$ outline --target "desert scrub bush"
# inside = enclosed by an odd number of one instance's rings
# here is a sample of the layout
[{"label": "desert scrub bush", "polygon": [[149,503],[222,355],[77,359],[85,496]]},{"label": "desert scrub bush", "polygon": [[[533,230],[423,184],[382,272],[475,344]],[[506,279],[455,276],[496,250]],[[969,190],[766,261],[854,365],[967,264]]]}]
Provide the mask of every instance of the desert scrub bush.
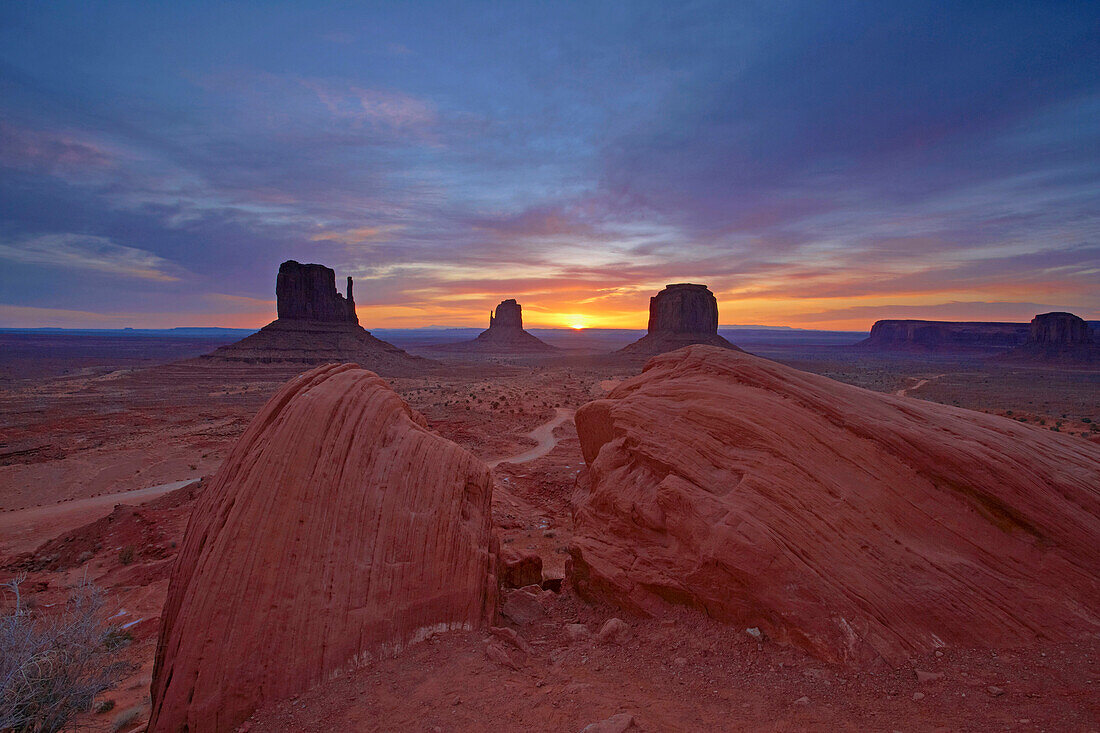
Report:
[{"label": "desert scrub bush", "polygon": [[102,592],[88,582],[74,588],[63,608],[48,614],[32,613],[22,602],[19,587],[26,575],[21,575],[4,584],[4,588],[15,596],[14,610],[0,619],[0,731],[51,733],[68,725],[76,714],[90,710],[95,697],[115,685],[129,665],[115,659],[116,645],[108,643],[108,636],[116,630],[101,621],[99,612],[103,603]]},{"label": "desert scrub bush", "polygon": [[120,551],[119,558],[120,565],[130,565],[134,560],[134,548],[131,546],[126,546]]}]

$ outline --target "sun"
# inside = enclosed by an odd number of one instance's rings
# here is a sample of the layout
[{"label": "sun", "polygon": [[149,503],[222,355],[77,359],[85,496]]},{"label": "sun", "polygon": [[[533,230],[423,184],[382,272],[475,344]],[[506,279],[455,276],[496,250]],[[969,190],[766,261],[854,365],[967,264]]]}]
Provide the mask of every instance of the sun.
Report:
[{"label": "sun", "polygon": [[572,325],[571,323],[571,328],[577,330],[581,330],[585,328],[585,325],[582,323],[573,323]]}]

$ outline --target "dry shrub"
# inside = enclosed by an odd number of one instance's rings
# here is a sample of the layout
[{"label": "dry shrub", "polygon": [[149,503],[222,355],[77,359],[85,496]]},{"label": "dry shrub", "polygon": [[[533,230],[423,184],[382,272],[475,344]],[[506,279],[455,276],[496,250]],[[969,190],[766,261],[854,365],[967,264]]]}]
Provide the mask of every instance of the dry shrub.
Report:
[{"label": "dry shrub", "polygon": [[35,613],[22,604],[19,590],[24,574],[3,585],[16,596],[14,610],[0,620],[0,731],[51,733],[71,724],[71,718],[77,714],[90,710],[95,696],[114,686],[129,665],[114,659],[122,642],[117,629],[101,621],[99,611],[103,604],[103,593],[88,581],[74,587],[64,608],[51,613]]}]

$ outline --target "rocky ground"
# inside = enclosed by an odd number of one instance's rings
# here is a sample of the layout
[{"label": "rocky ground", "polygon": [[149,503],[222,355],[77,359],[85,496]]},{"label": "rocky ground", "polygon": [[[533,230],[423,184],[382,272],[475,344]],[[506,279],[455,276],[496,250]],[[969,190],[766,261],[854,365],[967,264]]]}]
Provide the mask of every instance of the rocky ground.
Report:
[{"label": "rocky ground", "polygon": [[[642,730],[796,730],[831,727],[843,730],[1096,730],[1100,725],[1100,638],[995,652],[953,648],[894,667],[857,670],[825,665],[804,654],[684,610],[660,621],[623,617],[626,629],[602,631],[618,611],[582,602],[567,587],[562,591],[506,590],[496,633],[446,633],[390,658],[255,714],[251,730],[577,730],[617,715],[603,730],[621,730],[628,717]],[[184,363],[146,368],[102,363],[71,374],[13,380],[0,393],[0,440],[7,451],[0,467],[0,506],[7,512],[209,475],[288,371],[269,367],[224,367],[214,370]],[[133,708],[139,712],[123,730],[139,727],[144,719],[160,612],[172,563],[199,485],[189,485],[137,506],[105,506],[100,513],[64,511],[29,534],[0,529],[0,581],[25,572],[24,591],[41,609],[64,600],[68,586],[86,576],[107,590],[107,614],[133,637],[124,654],[136,667],[118,687],[106,695],[115,706],[85,721],[106,731]],[[640,365],[609,360],[558,358],[541,361],[456,363],[442,374],[388,380],[434,429],[487,460],[516,455],[536,444],[527,434],[556,415],[604,394]],[[967,362],[861,361],[837,350],[780,355],[797,366],[870,388],[991,411],[1094,439],[1100,415],[1100,375],[1094,372],[1053,372],[984,368]],[[548,454],[528,463],[502,463],[494,469],[493,515],[503,548],[540,556],[547,578],[563,577],[571,531],[570,493],[584,463],[571,421],[553,431],[559,442]]]}]

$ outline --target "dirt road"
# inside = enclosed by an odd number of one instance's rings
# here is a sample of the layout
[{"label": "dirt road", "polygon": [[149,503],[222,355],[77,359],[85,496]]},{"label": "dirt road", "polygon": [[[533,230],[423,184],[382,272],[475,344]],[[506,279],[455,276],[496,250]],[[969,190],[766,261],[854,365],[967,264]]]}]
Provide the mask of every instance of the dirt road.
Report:
[{"label": "dirt road", "polygon": [[140,504],[199,480],[192,478],[129,491],[119,492],[19,510],[0,513],[0,555],[7,555],[32,550],[44,541],[96,519],[111,511],[116,504]]},{"label": "dirt road", "polygon": [[525,463],[541,457],[549,453],[557,444],[557,439],[554,435],[554,431],[559,425],[572,418],[574,413],[574,409],[558,407],[554,418],[530,431],[527,435],[537,441],[536,446],[517,455],[493,460],[486,463],[491,467],[505,462],[512,463]]}]

